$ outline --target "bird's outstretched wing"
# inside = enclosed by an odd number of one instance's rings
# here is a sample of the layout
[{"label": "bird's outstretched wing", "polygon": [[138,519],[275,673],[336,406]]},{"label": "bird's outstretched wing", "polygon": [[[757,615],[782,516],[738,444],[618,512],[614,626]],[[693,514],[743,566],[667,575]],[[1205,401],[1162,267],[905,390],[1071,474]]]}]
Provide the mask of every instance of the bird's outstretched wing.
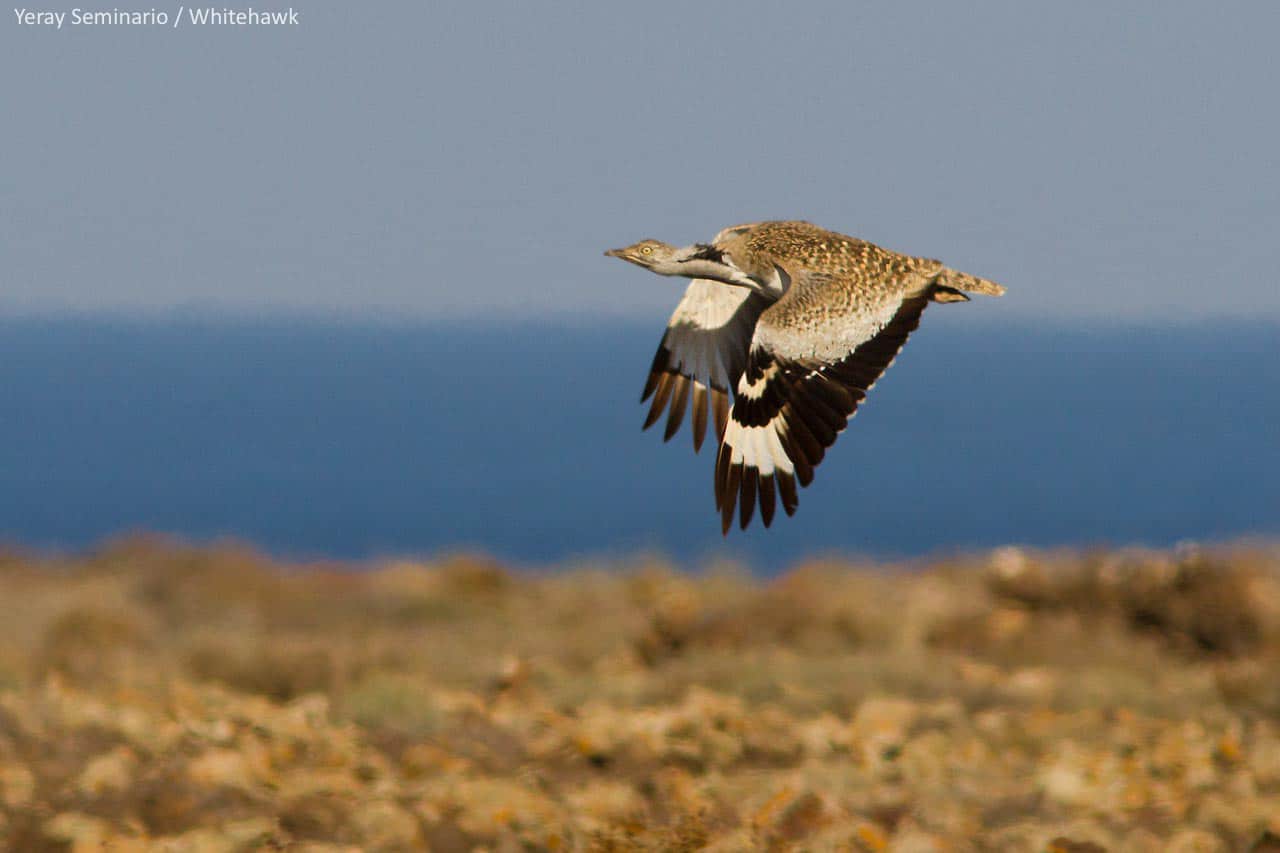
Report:
[{"label": "bird's outstretched wing", "polygon": [[715,471],[715,497],[726,534],[738,506],[741,527],[746,529],[758,499],[763,522],[768,527],[775,513],[775,486],[786,514],[793,515],[798,504],[796,482],[807,487],[817,466],[877,379],[890,365],[918,324],[930,297],[930,269],[910,273],[906,281],[886,282],[884,288],[862,289],[856,297],[841,279],[817,272],[797,275],[787,293],[760,317],[751,344],[746,368],[737,385],[730,418],[720,446]]},{"label": "bird's outstretched wing", "polygon": [[692,431],[695,452],[699,450],[705,437],[709,407],[714,414],[718,437],[724,434],[729,410],[729,392],[736,384],[746,365],[748,348],[755,325],[770,300],[748,289],[703,279],[693,279],[672,315],[654,358],[641,400],[653,399],[643,428],[648,428],[660,418],[664,410],[668,411],[664,440],[668,440],[677,432],[692,397]]}]

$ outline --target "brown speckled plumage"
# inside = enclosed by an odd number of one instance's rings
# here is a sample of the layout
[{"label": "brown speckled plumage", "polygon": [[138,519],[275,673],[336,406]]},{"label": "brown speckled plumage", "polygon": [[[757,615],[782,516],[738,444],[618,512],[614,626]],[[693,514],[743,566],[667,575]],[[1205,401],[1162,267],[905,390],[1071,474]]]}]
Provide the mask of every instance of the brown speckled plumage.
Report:
[{"label": "brown speckled plumage", "polygon": [[862,282],[874,282],[878,270],[908,270],[920,265],[937,263],[895,253],[863,240],[827,230],[804,221],[773,221],[730,227],[712,244],[730,254],[735,264],[748,273],[766,271],[775,263],[828,272],[843,272]]}]

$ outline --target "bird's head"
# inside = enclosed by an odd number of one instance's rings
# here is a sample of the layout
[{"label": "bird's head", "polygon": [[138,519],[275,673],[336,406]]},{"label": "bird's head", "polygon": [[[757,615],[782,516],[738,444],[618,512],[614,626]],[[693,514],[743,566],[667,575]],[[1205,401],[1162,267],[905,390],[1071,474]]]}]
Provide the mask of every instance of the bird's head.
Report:
[{"label": "bird's head", "polygon": [[646,239],[627,247],[606,251],[605,256],[616,257],[661,275],[711,279],[728,284],[758,288],[759,284],[736,267],[722,250],[713,245],[700,243],[680,248],[652,239]]},{"label": "bird's head", "polygon": [[641,267],[663,274],[681,274],[677,268],[682,251],[678,248],[654,239],[645,239],[624,248],[607,250],[604,255],[618,258]]}]

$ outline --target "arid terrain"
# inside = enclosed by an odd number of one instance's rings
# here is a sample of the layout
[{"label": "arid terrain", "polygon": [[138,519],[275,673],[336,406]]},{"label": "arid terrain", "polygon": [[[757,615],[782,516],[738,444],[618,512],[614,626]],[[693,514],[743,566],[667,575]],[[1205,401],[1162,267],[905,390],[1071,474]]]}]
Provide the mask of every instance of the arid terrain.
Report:
[{"label": "arid terrain", "polygon": [[279,564],[241,547],[194,549],[137,538],[69,558],[6,552],[0,559],[0,844],[11,850],[751,850],[1280,850],[1280,550],[1268,547],[1058,553],[1013,549],[909,565],[810,561],[771,581],[720,565],[689,575],[655,560],[569,566],[554,572],[516,572],[477,556],[352,566]]}]

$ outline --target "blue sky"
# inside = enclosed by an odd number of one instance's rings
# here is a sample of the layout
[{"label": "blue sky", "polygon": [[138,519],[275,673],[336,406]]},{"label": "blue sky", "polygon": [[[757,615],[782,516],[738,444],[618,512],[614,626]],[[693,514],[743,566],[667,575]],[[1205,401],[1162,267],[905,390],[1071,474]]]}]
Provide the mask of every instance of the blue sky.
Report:
[{"label": "blue sky", "polygon": [[647,236],[691,243],[734,221],[797,216],[1002,281],[1011,294],[983,309],[992,318],[1166,321],[1241,316],[1280,318],[1280,111],[1275,109],[1277,4],[821,3],[738,3],[301,3],[295,29],[69,27],[59,31],[18,26],[10,9],[0,26],[0,68],[6,119],[0,141],[0,313],[206,311],[452,318],[467,316],[665,316],[679,286],[601,257],[601,250]]}]

